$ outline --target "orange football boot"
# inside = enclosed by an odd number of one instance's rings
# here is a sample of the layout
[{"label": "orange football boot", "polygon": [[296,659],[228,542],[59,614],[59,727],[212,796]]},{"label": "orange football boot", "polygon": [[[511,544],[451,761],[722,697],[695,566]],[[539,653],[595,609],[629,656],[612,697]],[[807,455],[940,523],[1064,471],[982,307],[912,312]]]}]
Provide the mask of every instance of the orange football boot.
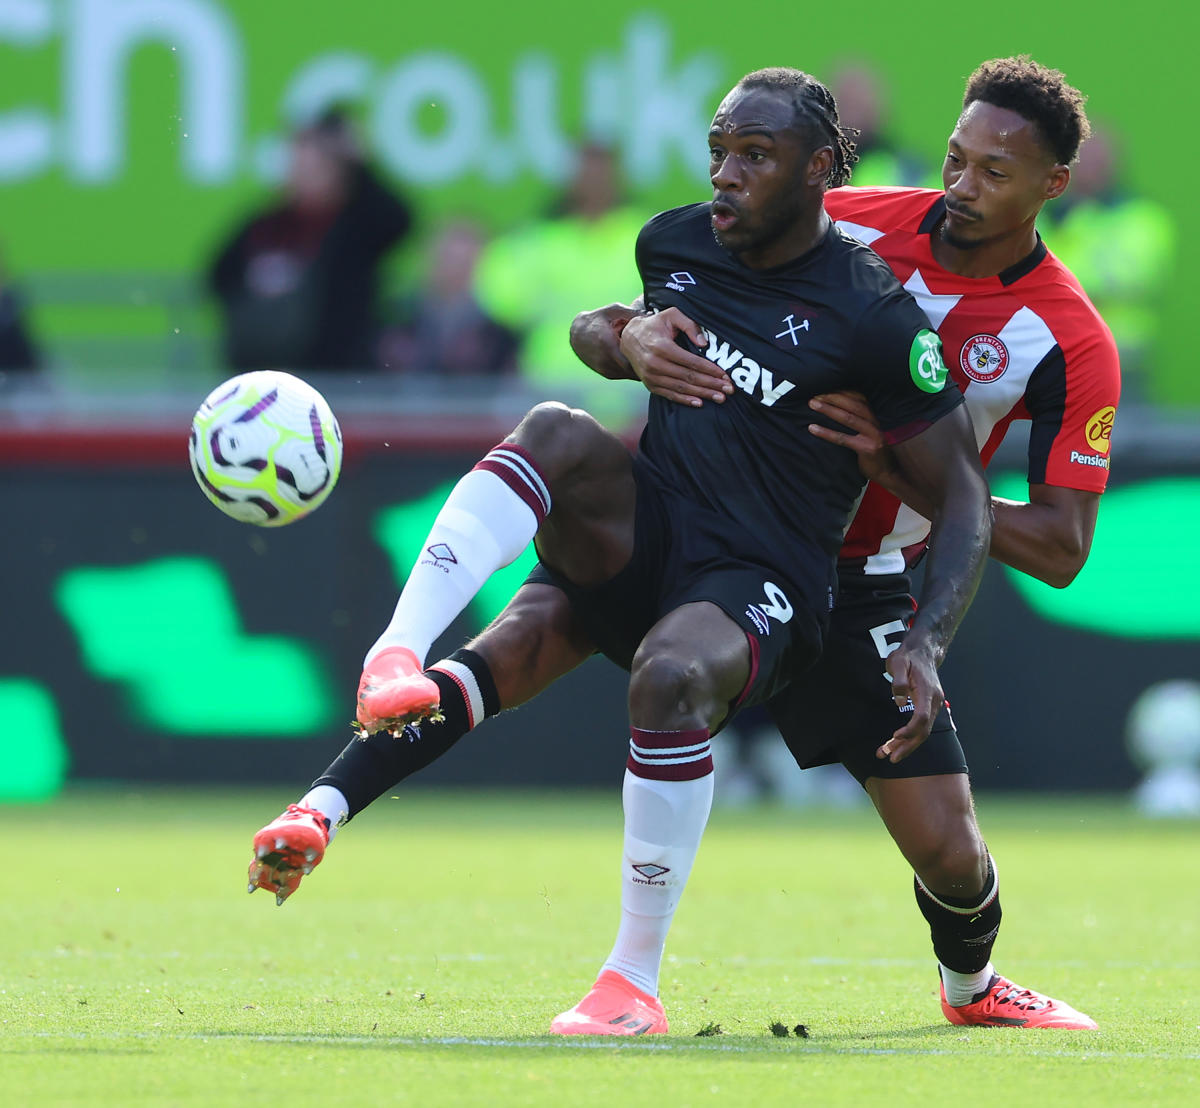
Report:
[{"label": "orange football boot", "polygon": [[310,873],[322,859],[329,840],[328,820],[317,811],[293,803],[280,816],[257,832],[253,840],[254,856],[248,871],[248,892],[253,893],[258,887],[276,894],[276,905],[281,905],[298,887],[302,877]]},{"label": "orange football boot", "polygon": [[398,736],[405,724],[417,722],[428,717],[436,722],[444,718],[440,710],[440,691],[437,684],[423,674],[420,662],[412,651],[404,647],[388,647],[369,660],[362,674],[357,695],[358,712],[356,721],[362,735],[384,730]]},{"label": "orange football boot", "polygon": [[984,1026],[1094,1030],[1098,1027],[1095,1021],[1064,1003],[1028,989],[1023,988],[998,975],[994,975],[985,994],[979,999],[967,1005],[954,1007],[947,1003],[944,986],[941,991],[942,1011],[952,1024],[963,1026],[975,1025]]},{"label": "orange football boot", "polygon": [[559,1035],[588,1035],[631,1036],[647,1034],[666,1034],[669,1026],[660,1000],[641,990],[615,971],[604,970],[587,995],[574,1007],[556,1017],[551,1024],[551,1033]]}]

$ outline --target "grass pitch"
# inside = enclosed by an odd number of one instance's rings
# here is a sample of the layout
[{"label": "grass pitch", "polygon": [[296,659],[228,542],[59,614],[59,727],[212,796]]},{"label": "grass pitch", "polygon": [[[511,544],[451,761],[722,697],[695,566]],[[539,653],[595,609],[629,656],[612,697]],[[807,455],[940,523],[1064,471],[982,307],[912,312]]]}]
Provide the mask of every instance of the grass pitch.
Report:
[{"label": "grass pitch", "polygon": [[999,865],[1006,916],[995,962],[1011,978],[1072,1002],[1101,1022],[1100,1033],[959,1029],[942,1020],[929,939],[902,862],[870,811],[716,810],[670,940],[662,987],[672,1034],[634,1041],[561,1040],[546,1035],[551,1016],[574,1003],[589,986],[615,935],[621,824],[618,796],[433,793],[410,789],[379,803],[342,832],[324,862],[282,909],[263,892],[244,893],[251,835],[292,796],[177,791],[76,791],[46,806],[5,808],[5,865],[0,927],[0,1102],[6,1105],[375,1105],[922,1105],[994,1099],[1017,1104],[1046,1099],[1069,1105],[1200,1104],[1200,826],[1141,819],[1121,801],[981,799],[980,820]]}]

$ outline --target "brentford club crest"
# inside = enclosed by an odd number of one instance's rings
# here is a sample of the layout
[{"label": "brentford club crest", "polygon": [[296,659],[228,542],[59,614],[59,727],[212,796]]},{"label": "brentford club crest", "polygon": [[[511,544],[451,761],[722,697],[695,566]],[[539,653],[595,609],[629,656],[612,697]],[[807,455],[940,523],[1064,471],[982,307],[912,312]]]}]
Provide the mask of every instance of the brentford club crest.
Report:
[{"label": "brentford club crest", "polygon": [[994,381],[1004,373],[1009,363],[1009,356],[1006,346],[998,337],[988,334],[977,334],[968,339],[963,345],[960,355],[960,365],[964,373],[972,380],[983,383]]}]

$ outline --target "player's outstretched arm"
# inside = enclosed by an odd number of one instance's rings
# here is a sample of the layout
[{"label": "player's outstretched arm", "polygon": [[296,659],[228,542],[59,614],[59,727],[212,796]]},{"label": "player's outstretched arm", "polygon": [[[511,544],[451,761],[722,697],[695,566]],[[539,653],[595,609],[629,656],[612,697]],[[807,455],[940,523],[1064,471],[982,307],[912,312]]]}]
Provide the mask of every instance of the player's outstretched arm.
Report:
[{"label": "player's outstretched arm", "polygon": [[935,501],[923,589],[911,628],[902,645],[889,656],[887,664],[898,706],[911,699],[913,708],[911,720],[879,748],[878,755],[898,763],[925,740],[944,698],[937,672],[952,638],[977,589],[988,554],[992,522],[990,495],[981,465],[967,408],[961,404],[919,435],[893,446],[898,462],[920,484],[933,492]]},{"label": "player's outstretched arm", "polygon": [[[1030,484],[1028,503],[992,496],[993,522],[990,557],[1059,589],[1068,586],[1088,559],[1096,523],[1100,493],[1043,484]],[[810,407],[835,421],[843,430],[812,423],[809,430],[820,439],[855,450],[863,476],[883,487],[926,518],[932,518],[934,493],[915,484],[897,463],[894,453],[884,442],[882,433],[866,399],[857,393],[841,392],[813,397]]]},{"label": "player's outstretched arm", "polygon": [[1029,485],[1029,503],[993,497],[995,520],[992,541],[992,556],[1013,568],[1037,578],[1056,588],[1063,588],[1071,583],[1085,563],[1089,554],[1096,525],[1100,493],[1042,484]]}]

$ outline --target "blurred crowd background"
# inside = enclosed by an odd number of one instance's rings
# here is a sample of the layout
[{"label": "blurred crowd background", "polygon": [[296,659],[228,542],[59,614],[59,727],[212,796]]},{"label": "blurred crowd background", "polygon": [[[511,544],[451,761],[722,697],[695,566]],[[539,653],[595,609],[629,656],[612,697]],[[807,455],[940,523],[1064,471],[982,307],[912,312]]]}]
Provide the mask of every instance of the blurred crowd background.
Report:
[{"label": "blurred crowd background", "polygon": [[585,387],[563,336],[574,311],[635,293],[631,242],[643,220],[661,208],[706,196],[704,127],[722,92],[743,72],[765,63],[797,64],[827,81],[840,101],[843,121],[861,130],[857,184],[935,184],[966,74],[985,57],[1024,50],[1061,69],[1087,93],[1096,134],[1085,147],[1068,196],[1047,207],[1041,231],[1051,247],[1074,269],[1117,335],[1126,373],[1126,399],[1169,412],[1200,407],[1200,383],[1191,368],[1193,277],[1179,259],[1195,227],[1170,164],[1169,89],[1151,59],[1126,54],[1119,28],[1084,23],[1072,3],[1040,16],[1028,32],[996,34],[991,14],[964,18],[991,32],[929,42],[929,24],[908,9],[874,15],[871,34],[838,35],[838,20],[767,3],[753,15],[773,47],[706,27],[694,5],[617,3],[567,24],[527,6],[527,18],[501,22],[481,3],[464,5],[451,28],[437,10],[382,12],[360,0],[337,7],[202,0],[0,0],[0,55],[6,90],[0,101],[0,364],[8,379],[31,373],[70,395],[170,392],[247,367],[273,366],[360,380],[374,400],[445,387],[461,398],[465,376],[494,391],[549,394]]},{"label": "blurred crowd background", "polygon": [[[1190,187],[1197,156],[1174,119],[1187,100],[1184,69],[1136,46],[1151,27],[1168,27],[1172,9],[1155,1],[1100,21],[1081,0],[1045,7],[1030,0],[954,16],[933,5],[892,5],[847,16],[770,1],[736,12],[723,5],[616,0],[585,14],[535,1],[498,14],[480,0],[454,7],[227,0],[0,0],[0,484],[53,479],[56,463],[93,467],[120,436],[122,460],[162,463],[155,433],[173,435],[216,382],[245,368],[289,368],[321,387],[344,422],[349,447],[404,449],[428,440],[474,448],[472,428],[510,423],[534,401],[553,397],[584,404],[612,427],[635,430],[645,401],[640,387],[593,379],[571,356],[566,331],[575,312],[638,293],[632,246],[640,225],[659,209],[708,198],[706,129],[716,103],[743,72],[769,64],[798,65],[828,82],[846,123],[861,130],[853,183],[939,185],[941,160],[967,75],[986,58],[1027,51],[1086,92],[1094,135],[1084,147],[1066,198],[1047,207],[1039,227],[1048,245],[1076,274],[1115,333],[1124,366],[1124,399],[1114,435],[1114,475],[1152,479],[1200,472],[1200,375],[1194,370],[1194,307],[1200,283],[1188,262],[1200,232]],[[1189,649],[1165,676],[1194,677],[1196,588],[1189,583],[1179,627],[1143,622],[1121,640]],[[1181,581],[1196,581],[1187,515],[1197,496],[1189,484],[1136,556],[1148,560],[1150,541],[1169,542]],[[1105,576],[1085,602],[1098,605],[1144,582],[1131,546],[1128,577]],[[1134,683],[1112,721],[1111,741],[1121,743],[1127,706],[1146,683]],[[1073,624],[1108,648],[1103,620]],[[37,665],[0,658],[0,673],[31,674]],[[121,552],[90,555],[84,543],[79,557],[119,564]],[[60,717],[71,695],[50,690]],[[1008,460],[1019,473],[1023,451],[1017,443]],[[30,510],[51,513],[45,495]]]}]

